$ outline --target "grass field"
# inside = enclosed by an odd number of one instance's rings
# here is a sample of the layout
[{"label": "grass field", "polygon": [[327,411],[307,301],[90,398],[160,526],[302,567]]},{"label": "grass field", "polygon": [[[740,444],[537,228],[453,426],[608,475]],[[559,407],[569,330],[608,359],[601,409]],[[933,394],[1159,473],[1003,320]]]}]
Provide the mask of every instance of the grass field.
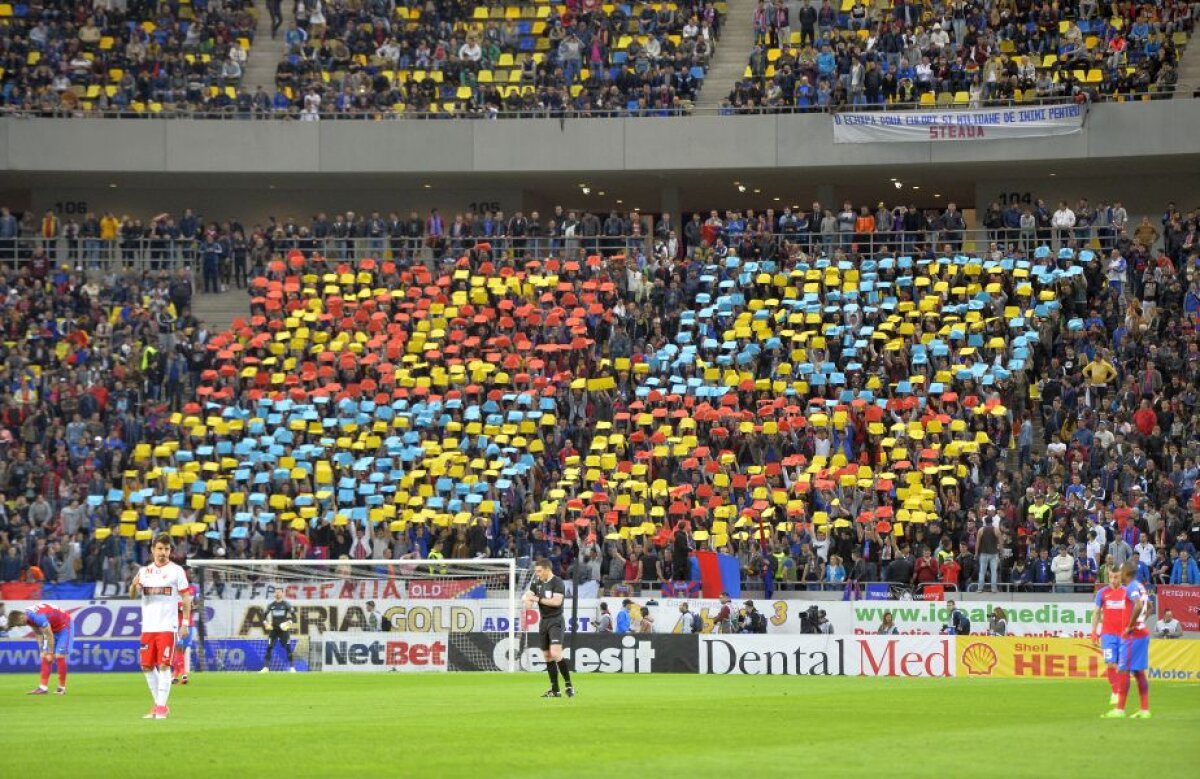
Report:
[{"label": "grass field", "polygon": [[546,677],[532,674],[202,674],[172,692],[169,721],[143,721],[150,699],[141,675],[75,675],[67,698],[24,696],[34,677],[5,675],[0,682],[0,754],[19,760],[21,776],[129,776],[163,765],[169,776],[348,776],[370,771],[402,776],[600,776],[783,776],[810,769],[828,775],[914,776],[966,771],[971,776],[1040,776],[1063,770],[1064,775],[1181,776],[1194,761],[1200,724],[1200,685],[1158,684],[1152,688],[1154,720],[1101,721],[1109,693],[1104,682],[1060,682],[664,675],[576,676],[580,694],[574,699],[542,700]]}]

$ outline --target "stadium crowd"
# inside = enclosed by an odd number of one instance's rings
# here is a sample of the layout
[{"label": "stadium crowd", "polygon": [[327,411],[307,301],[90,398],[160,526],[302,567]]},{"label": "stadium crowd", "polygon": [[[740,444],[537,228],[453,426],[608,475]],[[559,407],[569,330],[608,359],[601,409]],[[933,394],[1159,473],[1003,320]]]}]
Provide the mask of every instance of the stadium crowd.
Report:
[{"label": "stadium crowd", "polygon": [[4,4],[0,24],[0,110],[53,114],[92,110],[154,111],[166,104],[220,107],[233,105],[256,25],[249,0],[196,0],[190,3],[152,2],[148,0],[42,0],[27,4]]},{"label": "stadium crowd", "polygon": [[712,0],[606,5],[591,1],[540,6],[434,3],[405,8],[386,2],[351,4],[305,0],[297,4],[298,15],[285,33],[289,56],[278,65],[273,111],[300,112],[301,120],[330,115],[370,116],[393,110],[495,117],[500,111],[601,116],[681,111],[694,100],[719,37],[720,15]]},{"label": "stadium crowd", "polygon": [[274,92],[239,87],[257,26],[253,4],[244,0],[203,0],[181,3],[46,0],[34,5],[9,5],[0,28],[3,74],[0,110],[43,115],[71,115],[105,111],[126,115],[186,112],[200,116],[287,117],[310,120],[333,117],[368,118],[400,112],[487,117],[507,112],[586,116],[677,114],[691,109],[718,41],[724,4],[706,0],[608,5],[591,2],[540,5],[433,2],[418,4],[300,0],[272,17],[273,32],[283,36],[287,53],[277,67]]},{"label": "stadium crowd", "polygon": [[811,0],[760,0],[752,11],[755,40],[744,78],[738,81],[723,104],[727,112],[774,110],[835,110],[849,106],[991,106],[1050,99],[1100,100],[1169,97],[1178,82],[1178,59],[1200,15],[1200,2],[1136,2],[1107,4],[1086,1],[1048,4],[975,0],[936,0],[932,3]]},{"label": "stadium crowd", "polygon": [[[378,245],[355,257],[289,239],[287,226],[274,227],[268,260],[250,269],[251,311],[227,332],[212,332],[190,314],[190,274],[157,270],[92,279],[68,265],[26,258],[1,272],[3,382],[0,386],[0,582],[91,580],[114,592],[155,531],[168,530],[186,556],[342,558],[548,556],[564,574],[578,560],[586,577],[624,588],[684,577],[691,548],[725,549],[740,557],[747,578],[766,587],[850,587],[881,580],[905,587],[999,581],[1020,589],[1091,587],[1102,565],[1134,558],[1145,581],[1198,584],[1194,548],[1200,541],[1200,450],[1194,435],[1200,363],[1197,213],[1173,206],[1129,232],[1121,205],[1060,204],[1028,247],[1000,232],[987,251],[965,250],[952,234],[863,254],[855,234],[833,241],[774,239],[769,253],[744,243],[748,219],[782,235],[787,215],[714,214],[700,221],[700,241],[671,243],[670,227],[652,242],[597,241],[561,257],[573,235],[477,235]],[[1006,231],[1000,205],[979,217],[987,230]],[[14,217],[0,212],[0,238]]]}]

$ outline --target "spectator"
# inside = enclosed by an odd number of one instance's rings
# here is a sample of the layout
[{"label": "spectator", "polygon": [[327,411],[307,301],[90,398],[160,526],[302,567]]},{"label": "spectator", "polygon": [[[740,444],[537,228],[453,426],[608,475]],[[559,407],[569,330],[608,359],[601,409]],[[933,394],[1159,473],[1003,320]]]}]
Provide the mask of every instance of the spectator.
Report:
[{"label": "spectator", "polygon": [[1075,560],[1066,546],[1060,546],[1054,560],[1050,564],[1050,569],[1054,575],[1055,586],[1053,591],[1063,593],[1074,592],[1073,577],[1075,573]]},{"label": "spectator", "polygon": [[881,624],[877,631],[878,635],[899,635],[898,629],[894,622],[894,618],[891,611],[885,611],[883,615]]},{"label": "spectator", "polygon": [[1172,566],[1170,580],[1170,585],[1200,585],[1200,567],[1186,548],[1179,552]]},{"label": "spectator", "polygon": [[984,518],[984,525],[977,535],[975,547],[979,570],[977,583],[979,592],[984,591],[985,578],[991,577],[991,590],[996,592],[998,580],[999,550],[999,534],[997,528],[993,527],[993,518],[989,516]]}]

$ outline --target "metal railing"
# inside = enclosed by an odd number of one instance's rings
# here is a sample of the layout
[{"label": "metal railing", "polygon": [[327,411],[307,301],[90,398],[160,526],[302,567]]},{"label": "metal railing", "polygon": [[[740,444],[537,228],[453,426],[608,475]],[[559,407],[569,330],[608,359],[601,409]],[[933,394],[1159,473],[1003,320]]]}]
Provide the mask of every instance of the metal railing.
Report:
[{"label": "metal railing", "polygon": [[[426,264],[455,258],[486,243],[493,258],[513,258],[582,260],[591,255],[607,256],[640,252],[653,257],[658,239],[651,235],[561,237],[473,237],[435,241],[429,237],[275,238],[267,258],[284,257],[295,249],[307,255],[318,254],[331,261],[354,263],[365,259],[394,260]],[[1048,246],[1055,255],[1062,248],[1106,250],[1112,247],[1116,236],[1112,229],[1093,226],[1069,231],[971,228],[960,230],[932,229],[867,233],[775,232],[775,239],[789,251],[801,251],[810,256],[831,256],[839,252],[869,258],[896,255],[991,253],[1032,255],[1038,247]],[[26,268],[34,257],[46,257],[55,268],[98,273],[166,273],[184,270],[203,273],[203,246],[198,240],[147,238],[104,240],[89,238],[44,238],[23,236],[15,239],[0,239],[0,267]],[[255,272],[256,254],[250,246],[234,251],[225,243],[218,267],[225,274]],[[738,256],[738,242],[734,239],[728,247],[731,256]],[[683,245],[679,252],[690,254],[691,250]]]},{"label": "metal railing", "polygon": [[[958,110],[1068,104],[1075,102],[1071,95],[1053,95],[1021,99],[984,99],[977,105],[957,103],[923,104],[918,101],[871,104],[849,104],[830,106],[701,106],[689,101],[679,106],[631,110],[626,107],[580,111],[570,108],[552,109],[492,110],[482,107],[457,108],[453,111],[422,111],[379,108],[353,112],[326,110],[311,119],[320,121],[473,120],[527,119],[662,118],[700,116],[816,114],[871,111]],[[235,105],[219,108],[192,106],[141,104],[141,108],[96,108],[66,107],[29,109],[0,105],[0,116],[22,118],[121,119],[130,120],[173,119],[252,121],[306,121],[298,108],[275,109],[239,108]],[[1131,102],[1146,99],[1194,98],[1200,89],[1179,82],[1167,90],[1140,90],[1128,96],[1095,95],[1090,101],[1097,103]]]}]

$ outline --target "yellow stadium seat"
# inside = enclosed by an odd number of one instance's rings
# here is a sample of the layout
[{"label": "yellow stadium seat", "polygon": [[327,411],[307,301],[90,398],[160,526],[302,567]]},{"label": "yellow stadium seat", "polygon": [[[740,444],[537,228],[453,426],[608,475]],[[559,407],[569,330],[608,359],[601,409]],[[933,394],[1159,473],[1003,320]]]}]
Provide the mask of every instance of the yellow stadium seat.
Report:
[{"label": "yellow stadium seat", "polygon": [[41,52],[36,50],[28,52],[27,59],[27,64],[31,66],[37,65],[40,61],[41,57]]},{"label": "yellow stadium seat", "polygon": [[1001,53],[1008,54],[1014,53],[1016,49],[1014,42],[1010,39],[1002,39],[999,44],[999,49]]},{"label": "yellow stadium seat", "polygon": [[967,105],[970,101],[970,96],[968,91],[959,91],[954,93],[953,99],[955,105]]},{"label": "yellow stadium seat", "polygon": [[536,17],[539,19],[545,19],[549,18],[550,10],[549,6],[542,6],[537,9]]},{"label": "yellow stadium seat", "polygon": [[1099,38],[1093,35],[1089,35],[1085,40],[1085,47],[1089,50],[1095,49],[1099,42]]},{"label": "yellow stadium seat", "polygon": [[508,82],[514,84],[519,83],[522,79],[522,71],[519,69],[515,69],[510,72],[508,79]]},{"label": "yellow stadium seat", "polygon": [[509,6],[504,9],[504,19],[511,21],[515,21],[521,18],[521,8],[516,6]]},{"label": "yellow stadium seat", "polygon": [[767,54],[767,58],[769,62],[773,63],[777,61],[780,57],[782,53],[780,49],[773,48],[768,50]]},{"label": "yellow stadium seat", "polygon": [[1072,76],[1074,80],[1078,82],[1082,82],[1086,81],[1086,72],[1081,69],[1076,69],[1072,71]]},{"label": "yellow stadium seat", "polygon": [[494,79],[492,70],[480,70],[477,75],[477,79],[478,83],[493,83]]},{"label": "yellow stadium seat", "polygon": [[1096,68],[1092,68],[1087,71],[1085,79],[1085,83],[1092,84],[1099,84],[1103,79],[1103,74],[1101,70]]},{"label": "yellow stadium seat", "polygon": [[12,4],[4,3],[0,5],[0,18],[7,18],[13,16],[13,11]]},{"label": "yellow stadium seat", "polygon": [[629,48],[633,41],[632,37],[627,35],[622,35],[618,40],[616,47],[617,50],[625,50]]},{"label": "yellow stadium seat", "polygon": [[950,92],[942,92],[937,95],[937,104],[944,107],[953,105],[954,97]]},{"label": "yellow stadium seat", "polygon": [[152,113],[161,113],[163,109],[163,105],[158,102],[152,102],[149,104],[149,108]]},{"label": "yellow stadium seat", "polygon": [[544,35],[546,31],[546,22],[542,21],[538,21],[533,24],[531,28],[531,34],[536,37]]},{"label": "yellow stadium seat", "polygon": [[239,37],[237,40],[239,48],[245,51],[249,51],[251,44],[250,40],[245,37]]},{"label": "yellow stadium seat", "polygon": [[841,12],[846,13],[850,12],[854,4],[854,0],[842,0],[840,8]]},{"label": "yellow stadium seat", "polygon": [[100,85],[93,84],[88,86],[86,91],[85,96],[90,99],[97,99],[100,95]]},{"label": "yellow stadium seat", "polygon": [[506,67],[511,68],[514,64],[514,59],[512,53],[505,52],[500,55],[497,65],[502,68]]},{"label": "yellow stadium seat", "polygon": [[102,36],[99,42],[99,48],[105,51],[110,50],[114,47],[115,39],[111,36]]},{"label": "yellow stadium seat", "polygon": [[1041,68],[1047,69],[1052,67],[1057,63],[1058,59],[1057,55],[1053,54],[1045,54],[1041,64]]},{"label": "yellow stadium seat", "polygon": [[575,84],[570,87],[570,93],[573,98],[578,97],[582,90],[582,85],[578,84]]},{"label": "yellow stadium seat", "polygon": [[481,21],[487,21],[489,11],[486,6],[478,6],[474,9],[472,18]]},{"label": "yellow stadium seat", "polygon": [[456,98],[463,101],[470,100],[473,94],[470,86],[459,86],[456,92]]},{"label": "yellow stadium seat", "polygon": [[1071,26],[1071,22],[1068,20],[1061,20],[1059,23],[1059,31],[1060,35],[1067,33]]},{"label": "yellow stadium seat", "polygon": [[1175,46],[1180,47],[1186,46],[1188,42],[1188,36],[1186,32],[1182,31],[1178,31],[1172,34],[1172,41]]},{"label": "yellow stadium seat", "polygon": [[935,95],[931,92],[925,92],[920,95],[919,104],[924,107],[932,107],[936,105]]},{"label": "yellow stadium seat", "polygon": [[145,104],[138,101],[136,101],[131,104],[132,109],[137,113],[143,113],[145,110]]},{"label": "yellow stadium seat", "polygon": [[122,78],[124,74],[122,69],[118,68],[113,68],[109,70],[109,80],[115,82],[119,82]]},{"label": "yellow stadium seat", "polygon": [[225,95],[232,100],[236,100],[237,94],[235,87],[231,86],[225,86],[224,91]]}]

